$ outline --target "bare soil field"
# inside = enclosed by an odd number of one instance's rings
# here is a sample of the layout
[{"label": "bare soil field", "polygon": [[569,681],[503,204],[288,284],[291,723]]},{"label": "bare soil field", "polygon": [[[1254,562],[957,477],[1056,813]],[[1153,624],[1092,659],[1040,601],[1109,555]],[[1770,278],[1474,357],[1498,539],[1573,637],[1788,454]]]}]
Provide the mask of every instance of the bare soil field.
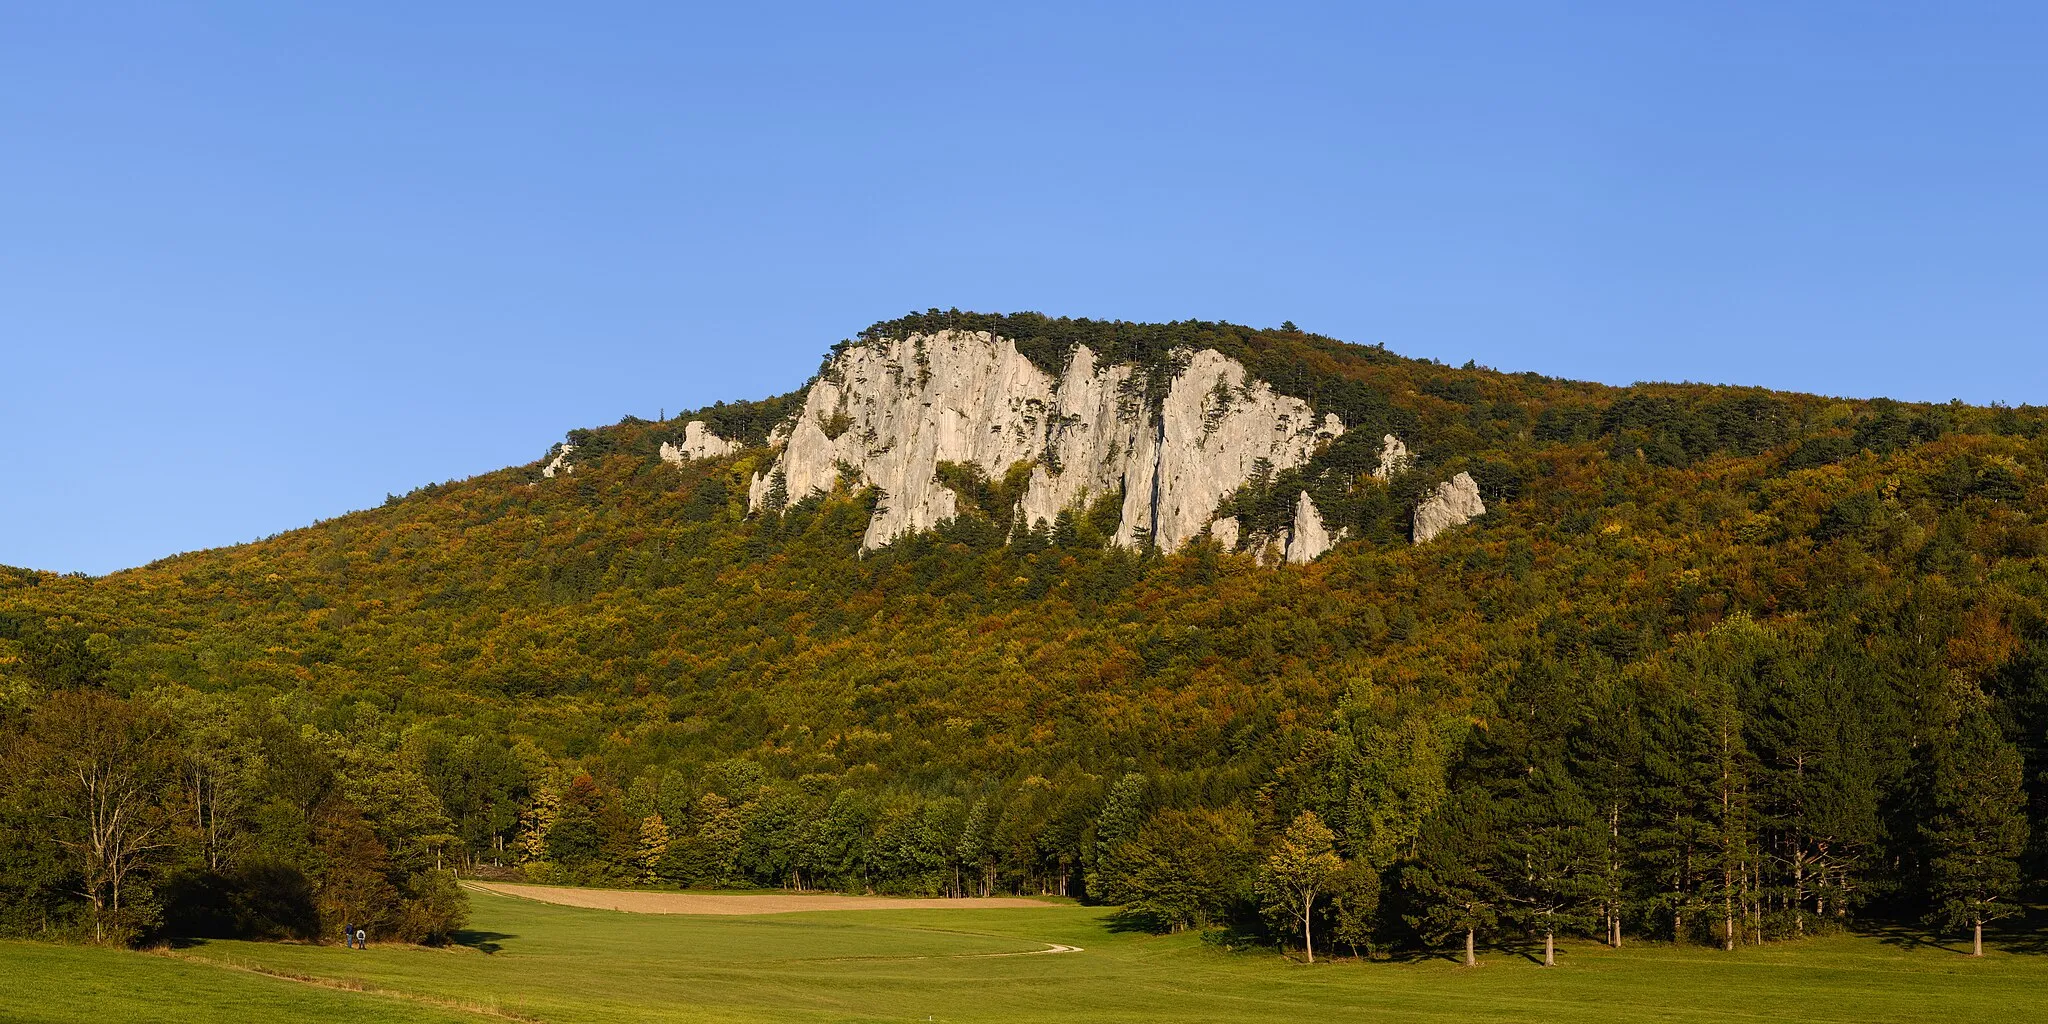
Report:
[{"label": "bare soil field", "polygon": [[575,907],[655,914],[718,915],[753,915],[820,911],[961,909],[966,910],[1046,908],[1050,903],[1026,898],[990,898],[954,899],[883,897],[860,897],[826,893],[755,893],[725,894],[592,889],[511,883],[468,881],[465,886],[504,895]]}]

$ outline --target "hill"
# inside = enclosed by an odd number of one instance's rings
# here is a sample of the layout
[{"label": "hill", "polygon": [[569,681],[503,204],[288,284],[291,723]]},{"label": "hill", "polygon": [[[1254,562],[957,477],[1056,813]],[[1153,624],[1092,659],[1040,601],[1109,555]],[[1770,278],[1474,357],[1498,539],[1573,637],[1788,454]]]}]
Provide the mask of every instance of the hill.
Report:
[{"label": "hill", "polygon": [[[933,311],[878,325],[835,348],[812,387],[783,397],[574,432],[538,463],[439,486],[254,544],[181,556],[102,578],[0,573],[0,707],[10,739],[6,828],[43,837],[0,862],[0,924],[40,935],[112,921],[125,930],[316,935],[349,917],[425,939],[445,934],[461,913],[437,866],[516,865],[541,880],[775,885],[918,894],[1056,891],[1125,905],[1135,922],[1300,931],[1276,900],[1275,854],[1326,840],[1341,865],[1309,904],[1317,933],[1359,948],[1546,931],[1742,944],[1836,928],[1850,916],[1963,925],[2005,912],[2040,871],[2048,766],[2048,416],[2040,410],[1856,401],[1688,383],[1616,388],[1411,359],[1302,332],[1202,323],[1147,325]],[[135,802],[170,846],[133,852],[128,918],[68,894],[113,892],[113,869],[72,853],[47,826],[79,750],[103,748],[138,764]],[[926,347],[943,338],[1028,387],[975,391],[975,425],[1046,428],[1013,441],[931,426],[914,397],[953,371]],[[1100,424],[1143,424],[1153,455],[1060,432],[1085,381],[1101,381]],[[1417,511],[1463,474],[1486,508],[1418,544]],[[1105,465],[1152,488],[1071,483]]]}]

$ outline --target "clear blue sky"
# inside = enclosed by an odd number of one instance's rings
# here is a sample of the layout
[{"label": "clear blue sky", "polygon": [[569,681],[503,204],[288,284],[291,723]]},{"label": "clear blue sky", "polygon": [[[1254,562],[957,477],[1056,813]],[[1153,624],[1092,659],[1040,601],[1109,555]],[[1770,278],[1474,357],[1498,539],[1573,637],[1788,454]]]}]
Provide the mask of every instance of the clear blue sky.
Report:
[{"label": "clear blue sky", "polygon": [[0,563],[96,573],[279,531],[380,502],[386,493],[533,460],[568,428],[793,389],[831,343],[876,320],[928,305],[1154,320],[1194,317],[1303,327],[1416,355],[1609,381],[1689,379],[1917,399],[2048,404],[2048,3],[953,4],[7,4],[0,15]]}]

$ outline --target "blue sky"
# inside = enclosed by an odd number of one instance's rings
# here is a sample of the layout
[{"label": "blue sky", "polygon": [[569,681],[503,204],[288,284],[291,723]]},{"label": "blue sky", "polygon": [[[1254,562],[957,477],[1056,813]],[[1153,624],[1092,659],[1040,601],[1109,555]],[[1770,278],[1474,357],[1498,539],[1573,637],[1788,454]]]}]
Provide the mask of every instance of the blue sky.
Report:
[{"label": "blue sky", "polygon": [[386,493],[533,460],[567,429],[797,387],[831,343],[876,320],[932,305],[1148,320],[1202,318],[1303,327],[1413,355],[1608,381],[1687,379],[1915,399],[2048,404],[2048,5],[1948,3],[1488,3],[1304,5],[1178,3],[1115,5],[19,4],[0,9],[0,421],[9,454],[0,492],[0,563],[96,573],[272,533],[380,502]]}]

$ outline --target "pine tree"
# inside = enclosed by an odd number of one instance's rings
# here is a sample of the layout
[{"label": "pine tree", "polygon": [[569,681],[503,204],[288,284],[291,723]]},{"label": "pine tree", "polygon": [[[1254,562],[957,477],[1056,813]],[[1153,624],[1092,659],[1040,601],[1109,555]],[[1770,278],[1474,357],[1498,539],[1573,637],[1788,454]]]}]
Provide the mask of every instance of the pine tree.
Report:
[{"label": "pine tree", "polygon": [[1544,966],[1555,966],[1555,934],[1584,924],[1586,905],[1600,895],[1601,829],[1594,807],[1557,760],[1544,760],[1530,766],[1522,777],[1509,779],[1496,803],[1500,856],[1494,867],[1500,888],[1514,909],[1514,916],[1524,927],[1544,934]]},{"label": "pine tree", "polygon": [[1598,854],[1592,886],[1602,920],[1603,941],[1618,949],[1623,943],[1623,920],[1627,910],[1636,852],[1636,825],[1644,738],[1630,692],[1616,684],[1592,707],[1592,713],[1571,738],[1571,771],[1592,807],[1598,834]]},{"label": "pine tree", "polygon": [[1973,956],[1981,956],[1983,923],[2015,913],[2019,876],[2017,858],[2024,849],[2028,828],[2024,814],[2023,769],[2019,752],[2002,738],[1987,713],[1973,708],[1962,716],[1946,742],[1934,745],[1933,800],[1936,812],[1922,834],[1931,848],[1932,889],[1936,904],[1933,917],[1950,927],[1971,926]]},{"label": "pine tree", "polygon": [[1464,942],[1464,963],[1476,966],[1476,937],[1494,928],[1505,897],[1496,880],[1500,851],[1491,799],[1482,788],[1470,784],[1456,791],[1425,824],[1417,840],[1417,856],[1402,874],[1402,883],[1419,912],[1407,918],[1433,945],[1460,934]]},{"label": "pine tree", "polygon": [[1760,797],[1759,822],[1781,873],[1775,887],[1790,914],[1793,935],[1809,933],[1808,915],[1844,914],[1852,877],[1879,836],[1877,781],[1867,719],[1873,703],[1849,688],[1842,672],[1817,659],[1780,678],[1761,695],[1759,712],[1748,722],[1758,758],[1755,788]]},{"label": "pine tree", "polygon": [[1127,773],[1112,786],[1096,823],[1094,838],[1092,863],[1085,878],[1086,889],[1095,898],[1111,902],[1125,902],[1124,878],[1128,871],[1126,845],[1137,837],[1145,819],[1145,797],[1149,781],[1143,773]]},{"label": "pine tree", "polygon": [[977,895],[985,897],[990,895],[994,884],[995,863],[991,844],[995,815],[986,799],[975,801],[964,824],[956,847],[957,863],[973,870],[978,877],[969,889]]},{"label": "pine tree", "polygon": [[1705,878],[1711,861],[1712,839],[1711,813],[1717,781],[1715,749],[1711,732],[1696,709],[1677,694],[1661,694],[1645,702],[1642,711],[1644,733],[1642,784],[1635,803],[1638,820],[1634,829],[1639,868],[1650,891],[1646,903],[1668,915],[1673,942],[1684,942],[1689,936],[1688,924],[1706,911]]}]

